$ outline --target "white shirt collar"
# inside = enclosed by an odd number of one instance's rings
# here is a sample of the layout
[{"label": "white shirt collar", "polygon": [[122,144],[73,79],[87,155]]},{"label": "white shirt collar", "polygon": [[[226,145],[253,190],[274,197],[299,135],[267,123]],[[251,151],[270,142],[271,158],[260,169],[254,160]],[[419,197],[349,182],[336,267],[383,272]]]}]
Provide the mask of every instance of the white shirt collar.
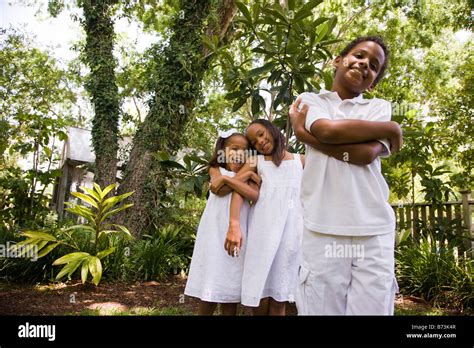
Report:
[{"label": "white shirt collar", "polygon": [[[364,99],[362,93],[358,95],[358,96],[351,99],[347,99],[343,100],[346,101],[350,102],[354,104],[357,103],[362,104],[366,104],[370,102],[370,99]],[[322,88],[319,93],[321,95],[331,95],[341,100],[341,99],[337,92],[333,91],[325,90],[327,89]]]}]

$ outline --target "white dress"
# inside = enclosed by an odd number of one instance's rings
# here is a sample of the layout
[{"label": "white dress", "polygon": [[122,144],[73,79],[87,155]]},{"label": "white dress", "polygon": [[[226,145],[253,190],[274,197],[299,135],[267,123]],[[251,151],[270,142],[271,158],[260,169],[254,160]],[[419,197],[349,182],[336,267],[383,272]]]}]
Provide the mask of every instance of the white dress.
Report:
[{"label": "white dress", "polygon": [[[230,257],[224,247],[229,223],[230,203],[232,194],[220,197],[211,192],[199,224],[192,258],[187,282],[184,293],[189,296],[196,297],[207,302],[230,303],[239,303],[241,299],[241,292],[242,276],[245,253],[247,232],[247,221],[249,205],[246,200],[242,207],[240,216],[243,245],[238,257]],[[235,173],[220,167],[220,174],[233,177]]]},{"label": "white dress", "polygon": [[294,301],[294,292],[297,282],[297,275],[301,257],[300,253],[303,227],[302,209],[300,199],[300,188],[303,168],[299,154],[295,154],[293,160],[284,160],[278,168],[272,161],[266,161],[262,155],[258,156],[257,170],[262,179],[258,201],[250,211],[249,215],[247,245],[242,283],[242,304],[254,307],[258,306],[261,298],[270,297],[280,302]]}]

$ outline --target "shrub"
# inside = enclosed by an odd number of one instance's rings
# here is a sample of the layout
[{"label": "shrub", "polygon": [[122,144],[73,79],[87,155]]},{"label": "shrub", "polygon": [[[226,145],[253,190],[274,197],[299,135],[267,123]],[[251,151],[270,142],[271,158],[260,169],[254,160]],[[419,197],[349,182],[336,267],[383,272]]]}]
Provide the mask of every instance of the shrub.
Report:
[{"label": "shrub", "polygon": [[462,255],[458,257],[456,244],[454,240],[450,242],[441,242],[429,234],[418,239],[409,238],[401,242],[396,251],[396,271],[401,291],[405,294],[420,296],[431,302],[435,305],[446,306],[461,310],[466,309],[472,309],[474,301],[473,270],[471,261]]}]

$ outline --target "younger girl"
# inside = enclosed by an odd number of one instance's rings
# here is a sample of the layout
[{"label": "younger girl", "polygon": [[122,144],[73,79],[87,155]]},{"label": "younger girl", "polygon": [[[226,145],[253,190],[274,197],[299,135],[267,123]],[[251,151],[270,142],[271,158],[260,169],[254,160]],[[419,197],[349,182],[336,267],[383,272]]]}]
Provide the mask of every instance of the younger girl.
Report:
[{"label": "younger girl", "polygon": [[[259,155],[246,163],[239,174],[248,171],[257,172],[262,179],[258,202],[254,206],[249,214],[247,243],[242,282],[242,304],[253,307],[259,307],[254,310],[255,315],[285,315],[285,306],[287,301],[293,301],[293,291],[296,285],[299,262],[299,256],[303,227],[302,212],[299,195],[304,162],[304,157],[296,154],[289,153],[285,148],[285,139],[277,127],[267,120],[259,119],[252,122],[247,129],[246,136]],[[239,223],[239,207],[243,204],[243,200],[238,191],[232,194],[231,215],[225,248],[229,253],[240,246],[240,236],[245,230]]]},{"label": "younger girl", "polygon": [[[214,154],[209,164],[209,172],[211,179],[211,192],[199,225],[188,278],[185,290],[186,295],[199,298],[200,302],[198,315],[212,315],[215,310],[217,303],[221,303],[222,315],[236,315],[237,304],[241,299],[241,285],[245,248],[241,252],[241,257],[233,258],[225,253],[222,247],[224,243],[228,226],[231,195],[229,193],[234,190],[249,200],[254,201],[258,200],[258,186],[259,178],[255,173],[249,172],[236,176],[235,174],[243,165],[244,155],[249,146],[246,136],[233,130],[221,134],[216,143]],[[246,238],[246,228],[249,205],[244,203],[239,217],[242,221],[242,239]]]}]

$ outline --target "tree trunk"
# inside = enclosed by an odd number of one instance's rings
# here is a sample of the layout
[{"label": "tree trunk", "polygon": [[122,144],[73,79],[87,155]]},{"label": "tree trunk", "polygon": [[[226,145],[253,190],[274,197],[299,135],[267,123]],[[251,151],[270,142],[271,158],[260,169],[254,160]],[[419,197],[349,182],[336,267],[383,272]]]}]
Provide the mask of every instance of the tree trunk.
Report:
[{"label": "tree trunk", "polygon": [[95,181],[103,188],[116,182],[118,140],[119,100],[115,74],[116,61],[113,55],[114,35],[114,24],[111,18],[111,8],[116,0],[83,0],[82,5],[84,16],[83,26],[86,33],[85,60],[91,71],[86,86],[91,98],[95,113],[92,123],[92,142],[96,158],[95,163]]},{"label": "tree trunk", "polygon": [[[125,211],[117,216],[116,222],[127,226],[135,236],[140,236],[150,223],[153,210],[159,209],[160,191],[166,190],[165,180],[152,155],[158,151],[176,152],[184,142],[182,132],[190,118],[194,102],[201,98],[201,82],[208,67],[210,59],[207,51],[203,46],[201,36],[205,33],[209,36],[217,35],[222,40],[237,10],[232,0],[223,1],[217,10],[212,8],[210,0],[181,1],[180,9],[171,28],[172,34],[168,45],[164,48],[156,47],[154,55],[155,67],[152,78],[154,98],[149,102],[149,113],[134,137],[133,146],[120,188],[120,193],[135,191],[129,201],[135,205],[130,212]],[[217,12],[217,22],[209,24],[212,11]]]}]

